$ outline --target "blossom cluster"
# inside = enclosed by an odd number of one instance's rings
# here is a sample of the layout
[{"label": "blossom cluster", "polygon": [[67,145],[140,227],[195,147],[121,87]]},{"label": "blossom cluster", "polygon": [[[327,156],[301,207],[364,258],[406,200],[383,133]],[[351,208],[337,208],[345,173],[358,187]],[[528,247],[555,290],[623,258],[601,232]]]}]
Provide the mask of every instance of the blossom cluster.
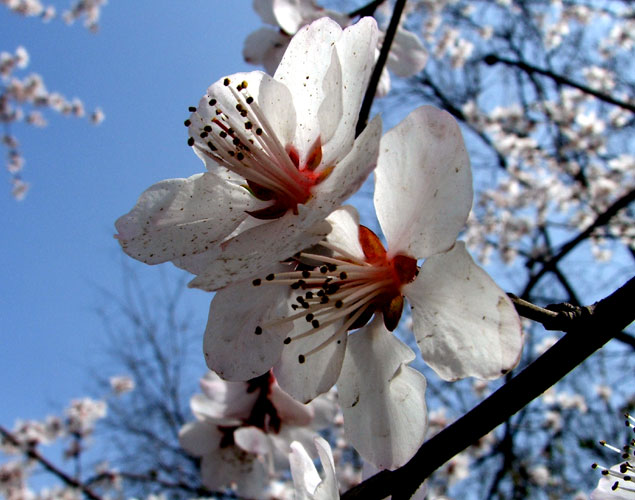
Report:
[{"label": "blossom cluster", "polygon": [[[324,17],[302,27],[302,16],[272,76],[261,72],[231,74],[212,84],[187,119],[188,143],[207,170],[188,178],[162,181],[145,190],[132,210],[116,221],[117,238],[126,254],[149,265],[169,261],[195,275],[189,286],[216,292],[211,302],[203,350],[209,368],[243,394],[250,381],[272,378],[296,405],[314,404],[336,384],[347,439],[371,467],[390,470],[406,463],[425,440],[427,426],[426,379],[410,365],[417,355],[395,334],[406,304],[410,306],[414,335],[424,361],[444,380],[467,378],[495,379],[508,372],[518,363],[522,346],[520,321],[509,298],[473,260],[458,237],[468,218],[472,202],[472,174],[459,125],[448,113],[426,105],[417,109],[381,138],[381,116],[376,116],[356,138],[357,119],[382,36],[374,19],[366,17],[343,29],[339,23]],[[263,475],[263,465],[248,453],[271,449],[269,425],[252,426],[246,439],[254,403],[250,401],[225,432],[224,413],[201,411],[198,399],[193,409],[198,421],[183,430],[181,445],[203,459],[201,474],[210,487],[225,485],[231,477],[216,478],[227,465],[220,457],[232,453],[227,463],[241,464],[233,475]],[[375,177],[374,209],[383,235],[379,236],[360,223],[356,209],[341,204],[361,186],[372,171]],[[212,402],[221,399],[216,389],[205,394]],[[259,481],[235,479],[237,488]],[[301,463],[303,455],[297,446],[293,449]],[[324,462],[325,447],[318,444]]]},{"label": "blossom cluster", "polygon": [[[98,31],[99,27],[98,23],[100,18],[102,7],[107,4],[107,0],[77,0],[70,8],[62,13],[62,18],[65,23],[69,25],[73,24],[78,19],[84,19],[84,26],[92,32]],[[47,22],[56,17],[56,9],[54,5],[45,5],[39,0],[0,0],[0,4],[4,4],[8,9],[17,14],[27,17],[40,17],[42,21]]]},{"label": "blossom cluster", "polygon": [[[4,132],[0,137],[0,141],[7,150],[7,158],[6,167],[11,176],[12,192],[15,199],[20,200],[24,198],[30,186],[21,176],[25,161],[20,149],[18,139],[12,134],[11,130],[14,125],[21,122],[36,127],[43,127],[47,125],[47,121],[42,111],[48,109],[65,116],[81,118],[86,117],[86,112],[83,102],[77,97],[70,99],[58,92],[52,92],[47,89],[42,77],[35,72],[22,77],[14,75],[14,71],[25,69],[29,63],[29,55],[25,48],[20,45],[13,54],[6,52],[0,52],[0,122],[4,127]],[[97,108],[90,114],[89,119],[92,124],[97,125],[103,121],[105,115],[101,109]]]}]

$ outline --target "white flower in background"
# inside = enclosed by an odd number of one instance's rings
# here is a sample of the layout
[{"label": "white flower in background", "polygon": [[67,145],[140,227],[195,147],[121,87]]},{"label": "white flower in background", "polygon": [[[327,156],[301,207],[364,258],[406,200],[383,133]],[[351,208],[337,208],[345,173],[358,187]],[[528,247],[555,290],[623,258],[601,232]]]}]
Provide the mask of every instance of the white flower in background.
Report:
[{"label": "white flower in background", "polygon": [[109,379],[110,385],[113,391],[117,395],[121,395],[134,390],[135,386],[135,382],[131,377],[127,376],[114,376]]},{"label": "white flower in background", "polygon": [[[522,344],[519,319],[509,298],[473,260],[456,237],[465,223],[472,201],[471,171],[459,127],[449,114],[428,106],[417,109],[382,139],[376,175],[375,209],[388,244],[387,251],[374,233],[358,223],[357,213],[350,207],[341,208],[328,218],[333,230],[318,246],[299,254],[299,267],[291,265],[249,283],[245,281],[217,293],[212,303],[203,347],[209,367],[229,380],[247,379],[272,367],[282,388],[300,401],[308,401],[331,388],[337,381],[347,437],[365,460],[380,468],[394,468],[406,462],[424,440],[426,423],[425,380],[419,372],[407,366],[416,355],[390,332],[397,327],[406,297],[412,308],[413,330],[425,361],[446,381],[472,376],[491,380],[509,371],[519,360]],[[374,314],[375,318],[368,326],[348,336],[348,331],[366,325]],[[426,259],[419,270],[417,259]]]},{"label": "white flower in background", "polygon": [[318,430],[329,426],[337,410],[335,402],[327,397],[317,399],[308,405],[301,404],[282,391],[270,373],[246,382],[225,382],[210,372],[201,381],[202,394],[194,395],[191,401],[191,407],[197,421],[186,424],[179,433],[180,444],[191,455],[201,457],[201,473],[203,485],[213,490],[228,486],[234,487],[237,495],[250,498],[268,498],[267,486],[274,469],[285,467],[291,442],[311,443]]},{"label": "white flower in background", "polygon": [[[254,0],[253,7],[264,23],[274,27],[263,27],[250,34],[244,43],[243,56],[246,62],[256,65],[262,65],[269,74],[274,74],[292,37],[300,28],[322,17],[327,17],[335,21],[343,28],[352,24],[353,20],[349,15],[322,8],[312,0]],[[384,96],[390,89],[390,79],[388,69],[400,77],[410,77],[421,71],[427,62],[427,53],[418,37],[413,33],[399,28],[392,43],[386,67],[383,71],[377,93],[378,97]],[[380,49],[384,38],[383,32],[377,41],[377,48]]]},{"label": "white flower in background", "polygon": [[[616,448],[603,441],[600,444],[620,455],[622,462],[613,466],[608,469],[596,464],[591,465],[595,469],[600,469],[602,472],[602,476],[598,483],[596,489],[591,492],[590,500],[635,500],[635,439],[631,439],[630,442],[621,449]],[[635,431],[635,420],[631,415],[626,415],[627,418],[626,425]]]},{"label": "white flower in background", "polygon": [[69,432],[84,437],[88,436],[93,432],[96,421],[106,416],[107,406],[105,402],[100,400],[96,400],[86,397],[81,399],[72,400],[70,405],[66,410],[66,425]]},{"label": "white flower in background", "polygon": [[327,441],[321,437],[316,437],[314,441],[324,473],[324,479],[320,476],[311,458],[302,444],[296,441],[291,444],[291,451],[289,458],[296,495],[296,500],[336,500],[340,498],[333,456],[331,449]]},{"label": "white flower in background", "polygon": [[273,78],[261,72],[241,73],[224,78],[212,85],[186,122],[190,136],[189,142],[209,171],[188,178],[167,180],[154,185],[143,193],[132,211],[117,220],[118,239],[127,254],[150,265],[169,261],[197,275],[190,285],[207,290],[217,289],[237,280],[246,278],[316,242],[329,230],[323,219],[357,190],[375,166],[382,122],[376,117],[356,140],[355,129],[363,95],[372,71],[377,30],[374,19],[366,18],[344,30],[330,19],[321,19],[302,29],[295,36]]}]

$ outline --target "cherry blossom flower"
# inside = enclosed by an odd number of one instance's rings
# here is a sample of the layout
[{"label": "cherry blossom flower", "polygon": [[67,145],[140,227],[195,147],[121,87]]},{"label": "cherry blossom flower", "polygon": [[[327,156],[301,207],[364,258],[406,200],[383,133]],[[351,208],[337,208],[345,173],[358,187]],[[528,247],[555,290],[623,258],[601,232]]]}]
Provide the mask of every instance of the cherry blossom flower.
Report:
[{"label": "cherry blossom flower", "polygon": [[[630,442],[621,449],[612,446],[603,441],[600,442],[601,445],[619,454],[623,461],[607,469],[595,463],[592,466],[593,469],[599,469],[603,472],[596,488],[590,495],[591,500],[635,500],[635,439],[631,439]],[[635,418],[627,414],[626,425],[635,431]]]},{"label": "cherry blossom flower", "polygon": [[[471,172],[460,130],[449,114],[431,107],[418,108],[382,139],[376,176],[375,209],[389,248],[385,250],[378,236],[359,224],[357,213],[350,207],[341,208],[328,218],[333,230],[317,247],[299,253],[300,267],[279,270],[249,283],[243,282],[218,293],[211,304],[204,345],[208,366],[226,379],[245,379],[274,365],[274,372],[284,390],[300,401],[309,401],[337,382],[348,439],[366,460],[380,468],[392,468],[406,463],[425,437],[425,378],[407,365],[416,355],[390,332],[397,328],[406,297],[412,308],[413,330],[424,359],[443,379],[452,380],[472,376],[490,380],[508,372],[518,361],[522,345],[520,321],[509,298],[471,258],[462,242],[455,241],[467,218],[472,200]],[[348,336],[347,331],[365,326],[374,314],[374,320],[366,327]],[[271,290],[270,284],[285,285]],[[426,259],[419,270],[418,259]]]},{"label": "cherry blossom flower", "polygon": [[213,490],[232,485],[239,496],[251,498],[267,498],[267,485],[275,467],[285,467],[291,442],[298,441],[307,444],[317,435],[315,431],[328,426],[336,413],[336,406],[333,400],[325,397],[317,399],[309,405],[300,404],[281,390],[272,374],[268,373],[247,382],[225,382],[210,372],[201,381],[202,394],[194,395],[191,401],[191,407],[197,421],[186,424],[179,433],[180,445],[191,455],[201,457],[201,473],[203,485]]},{"label": "cherry blossom flower", "polygon": [[[208,172],[185,179],[172,179],[156,184],[143,193],[133,210],[116,221],[119,241],[127,254],[150,265],[168,261],[198,275],[189,285],[207,290],[218,289],[237,279],[243,279],[321,239],[328,230],[323,219],[360,187],[376,163],[381,125],[380,118],[374,119],[356,140],[355,127],[364,91],[372,70],[377,27],[374,19],[366,18],[344,30],[326,17],[302,29],[294,38],[273,78],[261,72],[241,73],[224,78],[212,85],[186,122],[190,135],[189,143],[205,163]],[[310,71],[306,66],[307,57],[312,62]]]},{"label": "cherry blossom flower", "polygon": [[[263,66],[269,74],[274,74],[285,50],[294,34],[302,27],[322,17],[330,17],[342,27],[349,26],[353,21],[349,15],[323,8],[312,0],[254,0],[253,6],[264,23],[274,27],[263,27],[250,34],[244,43],[243,56],[248,63]],[[383,71],[377,93],[378,98],[384,96],[390,89],[390,77],[387,69],[402,77],[410,77],[422,70],[427,61],[427,53],[418,37],[405,29],[399,28],[392,43],[386,67]],[[377,41],[379,49],[383,41],[383,33]]]}]

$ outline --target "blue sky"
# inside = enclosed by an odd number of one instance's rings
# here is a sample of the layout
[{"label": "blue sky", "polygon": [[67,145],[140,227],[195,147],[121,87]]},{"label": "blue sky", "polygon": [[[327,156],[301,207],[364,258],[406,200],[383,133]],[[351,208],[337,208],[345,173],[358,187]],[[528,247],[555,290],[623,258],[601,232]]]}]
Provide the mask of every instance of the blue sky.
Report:
[{"label": "blue sky", "polygon": [[[186,177],[202,170],[202,164],[189,149],[183,120],[188,116],[187,106],[197,103],[209,84],[226,74],[253,69],[241,60],[242,40],[261,24],[249,2],[240,2],[242,9],[230,8],[233,2],[194,0],[186,2],[136,0],[132,2],[111,1],[102,11],[99,33],[93,35],[79,24],[68,27],[58,19],[44,25],[39,19],[24,18],[0,7],[0,51],[12,52],[22,44],[32,57],[28,68],[15,76],[36,72],[43,76],[47,89],[82,99],[88,111],[98,106],[106,112],[106,120],[97,128],[86,121],[46,113],[50,125],[42,130],[19,124],[11,130],[19,138],[26,161],[23,177],[33,186],[24,201],[16,202],[10,195],[9,174],[5,172],[6,186],[0,190],[3,242],[0,247],[2,295],[0,302],[0,389],[4,403],[0,405],[0,424],[11,427],[16,418],[39,418],[62,409],[69,399],[84,395],[90,385],[88,369],[98,368],[103,330],[95,311],[103,297],[97,292],[97,286],[116,292],[121,288],[121,253],[113,236],[115,219],[131,208],[141,192],[153,183],[169,177]],[[186,296],[199,313],[202,335],[210,296],[191,289]],[[142,275],[154,279],[159,270],[135,265]],[[59,13],[71,4],[65,0],[55,3]]]}]

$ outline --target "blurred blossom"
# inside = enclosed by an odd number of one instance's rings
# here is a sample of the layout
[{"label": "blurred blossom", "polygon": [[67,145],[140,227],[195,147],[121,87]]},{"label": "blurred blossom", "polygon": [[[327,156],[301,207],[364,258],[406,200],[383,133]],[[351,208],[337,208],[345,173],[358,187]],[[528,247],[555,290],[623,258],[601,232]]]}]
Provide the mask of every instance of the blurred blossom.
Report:
[{"label": "blurred blossom", "polygon": [[114,393],[118,395],[121,395],[131,391],[135,388],[135,382],[131,377],[127,376],[114,376],[109,379],[110,385]]},{"label": "blurred blossom", "polygon": [[202,394],[197,394],[191,398],[191,407],[197,421],[186,424],[179,432],[180,445],[190,454],[201,458],[201,478],[204,485],[213,490],[228,486],[233,487],[238,495],[253,498],[268,498],[271,493],[267,487],[271,475],[286,465],[291,442],[296,441],[308,444],[317,436],[316,431],[330,425],[337,410],[334,400],[326,396],[317,399],[308,405],[298,403],[280,389],[273,375],[269,373],[246,382],[226,382],[210,371],[201,381]]},{"label": "blurred blossom", "polygon": [[90,399],[92,398],[85,398],[73,400],[65,412],[67,420],[66,424],[69,432],[80,436],[85,437],[89,435],[93,432],[96,421],[106,416],[107,407],[105,401]]},{"label": "blurred blossom", "polygon": [[[248,63],[263,66],[270,75],[274,73],[291,38],[304,26],[320,18],[327,17],[335,21],[343,28],[353,24],[354,19],[346,14],[322,8],[312,0],[254,0],[253,5],[263,22],[273,27],[264,27],[250,34],[244,43],[243,56]],[[416,35],[400,27],[396,32],[377,92],[378,97],[385,95],[390,89],[389,69],[400,77],[410,77],[421,71],[427,62],[427,52]],[[377,41],[377,55],[385,37],[383,31]]]}]

